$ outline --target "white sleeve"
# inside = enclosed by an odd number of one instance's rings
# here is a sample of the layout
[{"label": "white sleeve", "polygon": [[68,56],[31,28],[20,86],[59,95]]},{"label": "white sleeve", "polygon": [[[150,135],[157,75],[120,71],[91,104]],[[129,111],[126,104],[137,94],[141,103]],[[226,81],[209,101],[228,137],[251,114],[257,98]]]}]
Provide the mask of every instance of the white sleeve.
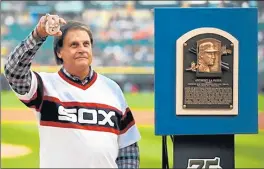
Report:
[{"label": "white sleeve", "polygon": [[39,74],[35,72],[30,71],[32,76],[30,89],[29,92],[23,95],[20,94],[15,92],[15,93],[20,101],[26,105],[26,106],[30,108],[39,109],[41,105],[43,97],[43,83],[41,78]]},{"label": "white sleeve", "polygon": [[119,144],[119,148],[123,148],[128,146],[134,143],[139,141],[141,138],[140,133],[137,127],[132,113],[129,107],[121,90],[120,88],[120,100],[122,107],[123,115],[121,121],[120,132],[118,140]]}]

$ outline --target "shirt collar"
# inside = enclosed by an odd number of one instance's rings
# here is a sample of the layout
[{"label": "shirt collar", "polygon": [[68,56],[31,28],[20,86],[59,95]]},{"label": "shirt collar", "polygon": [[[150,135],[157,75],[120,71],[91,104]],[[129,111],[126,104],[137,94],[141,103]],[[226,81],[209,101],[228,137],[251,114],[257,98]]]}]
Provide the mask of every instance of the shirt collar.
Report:
[{"label": "shirt collar", "polygon": [[89,66],[90,71],[89,72],[88,76],[86,77],[82,80],[78,77],[74,75],[72,75],[68,72],[66,70],[63,66],[62,68],[62,72],[63,71],[65,75],[72,79],[72,80],[81,82],[85,84],[85,83],[89,82],[92,78],[94,72],[91,66]]}]

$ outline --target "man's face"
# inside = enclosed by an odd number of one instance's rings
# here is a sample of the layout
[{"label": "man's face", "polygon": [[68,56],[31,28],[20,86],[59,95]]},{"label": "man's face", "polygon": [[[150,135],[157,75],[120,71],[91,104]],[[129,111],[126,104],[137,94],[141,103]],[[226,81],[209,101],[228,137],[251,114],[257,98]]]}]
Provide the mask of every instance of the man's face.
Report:
[{"label": "man's face", "polygon": [[215,60],[216,56],[215,58],[216,53],[214,52],[204,52],[203,59],[206,65],[211,66],[213,66],[215,62]]},{"label": "man's face", "polygon": [[92,61],[92,46],[90,38],[88,34],[85,30],[79,29],[71,29],[73,30],[69,30],[64,38],[63,45],[59,53],[63,61],[63,65],[68,68],[73,69],[83,68],[87,68],[91,65]]}]

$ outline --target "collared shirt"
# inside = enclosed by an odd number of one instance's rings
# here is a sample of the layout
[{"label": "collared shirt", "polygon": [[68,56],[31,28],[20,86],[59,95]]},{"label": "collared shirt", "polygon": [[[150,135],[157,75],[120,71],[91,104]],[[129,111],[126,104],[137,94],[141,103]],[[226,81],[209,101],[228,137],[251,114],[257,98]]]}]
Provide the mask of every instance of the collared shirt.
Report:
[{"label": "collared shirt", "polygon": [[[32,76],[31,78],[30,68],[32,61],[34,58],[36,53],[42,44],[45,42],[46,38],[34,37],[32,31],[11,53],[8,57],[4,67],[5,72],[4,72],[7,80],[14,91],[22,95],[27,93],[30,89],[31,82]],[[119,149],[119,153],[116,162],[119,168],[139,168],[139,148],[137,142],[127,147]],[[82,82],[83,85],[89,82],[94,72],[90,66],[90,73]],[[62,67],[64,73],[70,78],[77,81],[81,81],[79,78],[70,74]]]},{"label": "collared shirt", "polygon": [[87,76],[82,80],[78,77],[74,75],[71,75],[71,74],[67,72],[67,71],[63,66],[62,69],[63,73],[68,77],[77,82],[79,82],[83,85],[87,84],[91,79],[93,75],[93,71],[94,72],[91,66],[89,66],[89,72],[88,76]]}]

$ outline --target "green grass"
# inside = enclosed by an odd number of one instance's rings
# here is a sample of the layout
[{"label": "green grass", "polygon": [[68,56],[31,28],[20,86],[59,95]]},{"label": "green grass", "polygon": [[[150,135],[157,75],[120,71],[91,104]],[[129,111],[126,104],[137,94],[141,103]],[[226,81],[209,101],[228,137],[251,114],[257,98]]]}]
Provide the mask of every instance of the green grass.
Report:
[{"label": "green grass", "polygon": [[[148,109],[150,110],[154,108],[154,93],[141,93],[137,94],[125,93],[125,97],[129,105],[132,109]],[[3,91],[1,93],[1,108],[26,108],[25,105],[20,102],[17,98],[13,92],[9,92]],[[264,112],[264,95],[259,95],[258,99],[259,111],[260,112]]]},{"label": "green grass", "polygon": [[132,109],[153,109],[154,107],[154,93],[140,93],[136,94],[126,93],[124,94],[127,101],[129,105]]},{"label": "green grass", "polygon": [[15,92],[9,91],[1,91],[1,108],[26,108],[26,106],[18,100],[18,99],[14,93]]},{"label": "green grass", "polygon": [[259,95],[258,100],[258,108],[259,112],[264,113],[264,95]]},{"label": "green grass", "polygon": [[39,146],[38,131],[35,125],[29,124],[3,124],[2,122],[1,127],[1,142],[5,143],[14,144],[24,145],[31,148],[32,149],[32,153],[28,155],[13,159],[2,159],[1,157],[1,168],[34,168],[38,167],[39,161],[38,156]]},{"label": "green grass", "polygon": [[237,161],[236,166],[238,168],[264,168],[264,161],[263,163],[264,155],[264,141],[263,143],[264,137],[264,131],[261,131],[259,134],[255,135],[242,135],[236,136],[236,152],[235,150],[236,155],[236,157],[235,155]]},{"label": "green grass", "polygon": [[[12,159],[1,159],[2,168],[27,168],[29,167],[34,168],[38,167],[39,160],[38,157],[39,146],[38,139],[38,132],[35,124],[22,124],[2,123],[2,142],[8,143],[19,144],[23,144],[32,148],[33,153],[23,157]],[[264,162],[263,164],[264,154],[264,144],[262,140],[264,140],[264,131],[263,131],[256,135],[242,135],[236,136],[236,157],[235,155],[236,163],[236,168],[264,168]],[[141,161],[140,168],[161,168],[161,136],[154,136],[154,128],[150,127],[147,128],[139,127],[142,138],[139,143],[141,156]],[[168,139],[168,145],[170,164],[170,168],[172,165],[172,146],[171,141],[172,140]]]}]

